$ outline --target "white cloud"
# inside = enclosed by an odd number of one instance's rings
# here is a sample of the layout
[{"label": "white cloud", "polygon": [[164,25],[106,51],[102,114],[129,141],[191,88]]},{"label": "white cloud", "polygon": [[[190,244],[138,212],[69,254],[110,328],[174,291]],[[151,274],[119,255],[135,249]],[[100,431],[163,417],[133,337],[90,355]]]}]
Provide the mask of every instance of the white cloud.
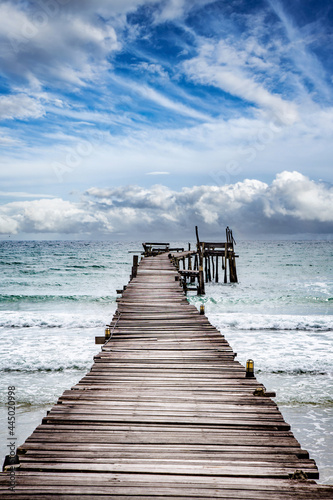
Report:
[{"label": "white cloud", "polygon": [[54,196],[52,195],[42,194],[38,194],[23,192],[10,192],[0,191],[0,196],[11,198],[54,198]]},{"label": "white cloud", "polygon": [[7,130],[4,128],[0,128],[0,145],[3,147],[7,147],[7,146],[11,147],[14,145],[20,144],[19,143],[20,141],[16,138],[12,137],[9,135],[8,134],[8,130]]},{"label": "white cloud", "polygon": [[161,64],[151,63],[145,62],[141,62],[137,64],[133,64],[131,67],[134,69],[144,73],[148,73],[152,75],[155,75],[162,78],[162,79],[167,80],[169,79],[169,76],[167,72],[163,67]]},{"label": "white cloud", "polygon": [[30,118],[39,118],[44,115],[45,111],[43,105],[37,100],[23,93],[19,93],[21,94],[1,96],[0,99],[0,119],[4,120],[7,119],[20,119],[24,120]]},{"label": "white cloud", "polygon": [[[285,53],[293,60],[295,66],[302,76],[305,82],[309,81],[320,94],[326,98],[330,99],[333,91],[327,82],[327,74],[324,68],[314,52],[310,50],[310,46],[315,42],[320,42],[321,45],[326,43],[321,27],[316,22],[306,25],[302,28],[298,28],[293,21],[287,14],[279,0],[268,0],[271,7],[280,20],[289,42],[284,49]],[[316,33],[311,35],[311,30],[316,28]]]},{"label": "white cloud", "polygon": [[131,90],[137,93],[143,97],[157,104],[162,107],[170,110],[182,115],[186,116],[202,121],[213,121],[209,114],[203,113],[192,108],[186,105],[181,102],[173,100],[162,93],[156,90],[151,86],[131,81],[128,81],[121,78],[114,78],[117,82],[122,82],[123,86],[127,87]]},{"label": "white cloud", "polygon": [[294,124],[299,118],[297,108],[295,104],[285,100],[279,95],[269,92],[246,68],[247,53],[238,50],[224,41],[221,41],[215,45],[211,43],[204,42],[200,48],[199,55],[191,59],[186,60],[183,64],[184,70],[188,76],[193,80],[200,83],[217,87],[230,94],[245,100],[256,105],[261,109],[269,111],[272,118],[276,118],[282,123],[286,125]]},{"label": "white cloud", "polygon": [[[298,170],[307,175],[331,180],[333,109],[320,108],[318,94],[325,79],[324,70],[319,63],[319,57],[326,58],[325,51],[312,52],[306,35],[329,36],[326,25],[321,31],[313,22],[299,29],[272,0],[278,19],[267,2],[257,8],[239,9],[239,2],[217,2],[213,0],[77,0],[64,1],[56,0],[13,1],[4,0],[0,3],[0,64],[11,93],[0,98],[0,117],[8,120],[0,133],[0,142],[5,150],[2,160],[1,182],[12,192],[27,190],[58,193],[91,186],[99,179],[119,185],[140,177],[146,186],[157,175],[170,175],[165,181],[175,186],[235,182],[250,176],[268,181],[280,169]],[[202,203],[194,199],[195,215],[219,223],[220,208],[209,204],[209,195],[202,194]],[[284,217],[285,201],[280,205],[269,200],[266,212]],[[181,218],[181,202],[168,217],[174,221]],[[64,176],[55,176],[54,161],[64,166]],[[125,15],[143,5],[147,7],[131,17]],[[13,121],[41,118],[46,117],[32,124]],[[302,78],[312,82],[308,91],[302,83]],[[166,22],[161,39],[159,23]],[[215,195],[229,199],[225,191]],[[316,206],[308,209],[308,217],[316,210]],[[306,209],[303,205],[298,211],[302,215]],[[110,197],[104,200],[110,206]]]},{"label": "white cloud", "polygon": [[7,74],[26,79],[34,86],[46,83],[62,81],[77,86],[83,86],[88,81],[93,81],[99,79],[103,71],[109,67],[106,58],[108,54],[120,48],[114,28],[110,24],[98,22],[96,14],[88,14],[76,4],[77,11],[74,16],[70,9],[75,5],[60,6],[58,2],[53,2],[56,9],[52,12],[48,10],[48,4],[41,2],[39,7],[32,8],[25,2],[21,2],[16,5],[8,0],[0,4],[0,41],[7,48],[1,52],[0,61]]},{"label": "white cloud", "polygon": [[99,235],[113,233],[125,233],[129,236],[158,235],[167,234],[169,238],[191,235],[196,224],[204,228],[206,233],[218,234],[227,225],[231,226],[235,232],[243,236],[268,235],[294,233],[333,233],[333,188],[322,183],[313,181],[296,171],[290,172],[285,171],[277,175],[270,185],[254,179],[223,186],[214,186],[202,185],[175,191],[165,186],[157,185],[147,188],[136,186],[126,186],[109,189],[90,188],[80,204],[59,199],[26,201],[9,203],[0,207],[0,232],[4,234],[31,233],[39,233],[43,234],[58,233],[78,235],[83,234]]},{"label": "white cloud", "polygon": [[141,5],[147,5],[157,3],[161,0],[112,0],[112,2],[109,0],[96,0],[93,2],[90,0],[68,0],[66,6],[69,11],[76,14],[79,13],[83,14],[85,16],[90,16],[98,12],[98,14],[106,17],[112,15],[118,15],[125,14],[129,12],[134,11]]},{"label": "white cloud", "polygon": [[[7,166],[0,171],[0,184],[6,182],[7,189],[13,191],[25,191],[27,182],[31,182],[42,192],[47,193],[50,183],[55,183],[62,189],[52,163],[57,162],[64,166],[61,181],[70,183],[73,190],[79,179],[85,188],[95,184],[96,178],[111,179],[118,185],[128,183],[130,179],[142,178],[142,183],[147,184],[153,177],[149,172],[169,172],[174,186],[180,185],[207,184],[213,182],[224,184],[250,177],[267,180],[283,167],[288,170],[297,170],[311,177],[332,181],[330,166],[333,155],[331,132],[333,125],[333,111],[314,107],[302,111],[302,121],[290,127],[281,127],[259,115],[255,118],[243,117],[202,123],[192,127],[179,125],[172,128],[158,128],[150,123],[131,126],[127,116],[120,116],[117,123],[113,114],[84,111],[75,113],[71,110],[56,108],[61,113],[55,119],[68,123],[66,128],[56,127],[54,133],[46,128],[43,138],[46,143],[33,143],[14,151],[15,155],[2,153],[2,163]],[[111,132],[105,131],[106,124],[114,125]],[[124,133],[118,135],[115,131],[123,126]],[[69,157],[77,161],[67,162]],[[82,125],[79,121],[92,123]],[[13,183],[7,184],[10,176]],[[24,142],[25,136],[19,138]],[[50,107],[45,105],[49,113]],[[100,126],[94,128],[93,123]]]},{"label": "white cloud", "polygon": [[204,7],[209,4],[214,2],[217,0],[166,0],[164,1],[159,1],[159,8],[154,15],[156,23],[162,23],[181,19],[192,10],[198,9]]},{"label": "white cloud", "polygon": [[39,233],[48,234],[52,233],[75,234],[90,233],[100,229],[107,231],[111,231],[112,227],[106,217],[100,212],[93,213],[77,204],[55,198],[51,200],[38,200],[22,202],[13,202],[0,207],[0,233],[5,234],[10,233],[14,234],[19,233]]},{"label": "white cloud", "polygon": [[4,215],[0,214],[0,234],[17,234],[19,230],[19,222],[14,218]]},{"label": "white cloud", "polygon": [[283,172],[277,175],[270,188],[270,196],[265,198],[265,208],[264,213],[269,217],[273,217],[276,215],[290,216],[304,221],[333,222],[333,188],[329,188],[324,184],[314,182],[298,172]]},{"label": "white cloud", "polygon": [[160,11],[155,17],[156,21],[160,22],[160,23],[176,19],[182,17],[186,1],[187,0],[167,0],[166,2],[162,3],[162,7]]},{"label": "white cloud", "polygon": [[153,172],[149,172],[145,175],[169,175],[170,173],[171,172],[163,171],[151,171]]}]

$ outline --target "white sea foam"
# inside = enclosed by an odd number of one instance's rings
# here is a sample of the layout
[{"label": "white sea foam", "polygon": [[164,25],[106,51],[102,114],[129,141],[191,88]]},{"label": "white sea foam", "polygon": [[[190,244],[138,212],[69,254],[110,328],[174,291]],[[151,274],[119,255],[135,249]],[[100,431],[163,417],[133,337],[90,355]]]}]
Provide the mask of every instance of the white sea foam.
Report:
[{"label": "white sea foam", "polygon": [[243,314],[239,315],[221,314],[208,314],[209,319],[225,336],[231,345],[234,351],[238,353],[238,359],[243,365],[249,357],[255,359],[256,369],[262,372],[279,374],[300,375],[327,375],[332,374],[333,345],[331,340],[332,334],[329,327],[332,323],[332,317],[319,317],[273,316]]},{"label": "white sea foam", "polygon": [[108,318],[104,318],[98,317],[94,314],[86,315],[88,314],[55,313],[23,311],[0,311],[0,328],[39,328],[43,329],[52,328],[65,328],[69,329],[78,328],[97,328],[103,326]]},{"label": "white sea foam", "polygon": [[241,313],[222,313],[220,314],[213,314],[209,316],[213,318],[218,318],[218,322],[222,330],[223,329],[252,330],[260,330],[313,331],[333,331],[333,316],[325,315],[313,315],[305,316],[301,315],[265,314]]},{"label": "white sea foam", "polygon": [[0,371],[9,373],[60,372],[71,370],[85,370],[91,365],[92,357],[92,352],[97,352],[98,348],[95,344],[95,335],[103,334],[105,324],[110,318],[104,318],[90,314],[50,313],[39,313],[31,311],[12,311],[6,312],[0,311],[0,347],[2,354],[0,361]]},{"label": "white sea foam", "polygon": [[92,353],[98,352],[99,348],[95,344],[95,335],[103,332],[103,328],[77,328],[55,329],[45,330],[36,328],[16,329],[8,330],[6,334],[2,333],[0,337],[0,347],[2,354],[0,361],[0,371],[4,373],[13,373],[58,372],[77,370],[87,370],[92,363]]}]

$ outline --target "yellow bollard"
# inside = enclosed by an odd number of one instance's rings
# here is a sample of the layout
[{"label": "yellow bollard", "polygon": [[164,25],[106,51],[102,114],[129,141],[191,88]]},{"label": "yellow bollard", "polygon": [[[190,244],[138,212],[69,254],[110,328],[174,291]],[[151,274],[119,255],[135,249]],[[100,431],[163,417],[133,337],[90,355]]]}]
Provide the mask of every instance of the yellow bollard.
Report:
[{"label": "yellow bollard", "polygon": [[248,359],[246,363],[246,378],[253,378],[254,376],[254,363],[252,359]]},{"label": "yellow bollard", "polygon": [[106,327],[105,330],[105,339],[109,339],[111,334],[111,331],[109,327]]},{"label": "yellow bollard", "polygon": [[205,309],[204,305],[200,305],[200,315],[204,315],[205,313]]}]

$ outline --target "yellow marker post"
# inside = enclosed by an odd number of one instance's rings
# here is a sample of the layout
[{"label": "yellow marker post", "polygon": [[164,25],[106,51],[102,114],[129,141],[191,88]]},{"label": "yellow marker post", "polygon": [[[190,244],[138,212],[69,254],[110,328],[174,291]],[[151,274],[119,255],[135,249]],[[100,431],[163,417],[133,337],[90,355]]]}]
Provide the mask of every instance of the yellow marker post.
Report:
[{"label": "yellow marker post", "polygon": [[252,359],[248,359],[246,363],[246,378],[253,378],[254,376],[254,363]]}]

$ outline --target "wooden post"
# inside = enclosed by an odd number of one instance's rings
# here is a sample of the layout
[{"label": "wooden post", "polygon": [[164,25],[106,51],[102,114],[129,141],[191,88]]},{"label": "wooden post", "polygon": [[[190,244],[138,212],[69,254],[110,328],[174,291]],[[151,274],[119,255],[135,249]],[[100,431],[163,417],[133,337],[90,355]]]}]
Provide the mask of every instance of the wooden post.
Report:
[{"label": "wooden post", "polygon": [[212,270],[212,274],[211,279],[214,280],[215,276],[215,268],[214,261],[214,257],[212,254],[211,258]]},{"label": "wooden post", "polygon": [[200,249],[200,242],[198,232],[198,226],[195,226],[196,235],[197,243],[197,248],[199,252]]},{"label": "wooden post", "polygon": [[187,289],[186,276],[183,276],[182,278],[182,282],[183,288],[185,295],[187,295]]},{"label": "wooden post", "polygon": [[230,254],[229,259],[229,277],[230,283],[233,282],[234,282],[233,275],[233,268],[232,257]]},{"label": "wooden post", "polygon": [[210,256],[209,254],[207,258],[208,270],[208,281],[211,282],[211,261]]},{"label": "wooden post", "polygon": [[227,283],[227,265],[228,249],[228,245],[226,241],[225,246],[225,255],[224,259],[225,264],[224,269],[224,283]]},{"label": "wooden post", "polygon": [[132,269],[131,280],[137,276],[138,260],[138,255],[133,255],[133,264]]},{"label": "wooden post", "polygon": [[238,280],[236,268],[236,262],[235,255],[233,255],[233,259],[234,275],[234,279],[237,284]]},{"label": "wooden post", "polygon": [[230,278],[230,282],[237,283],[236,262],[235,264],[235,261],[234,252],[230,255],[229,262],[229,268]]},{"label": "wooden post", "polygon": [[199,280],[198,287],[198,294],[201,295],[205,294],[204,276],[203,271],[203,248],[200,242],[198,232],[198,227],[196,226],[195,225],[197,243],[197,247],[199,263],[198,262],[199,273],[198,282]]},{"label": "wooden post", "polygon": [[[190,255],[188,255],[188,270],[192,270],[192,256]],[[190,279],[190,283],[192,283],[192,285],[195,281],[195,276],[191,276]],[[189,245],[189,252],[190,250],[190,243]]]},{"label": "wooden post", "polygon": [[229,268],[230,282],[237,282],[236,263],[235,258],[234,245],[235,241],[233,237],[232,231],[227,227],[226,231],[227,235],[227,241],[231,248],[230,254],[229,257]]},{"label": "wooden post", "polygon": [[205,293],[205,285],[203,267],[203,252],[201,248],[201,251],[199,255],[199,293],[200,295],[204,295]]},{"label": "wooden post", "polygon": [[215,268],[216,266],[215,279],[216,284],[218,281],[218,255],[216,255],[216,264]]}]

